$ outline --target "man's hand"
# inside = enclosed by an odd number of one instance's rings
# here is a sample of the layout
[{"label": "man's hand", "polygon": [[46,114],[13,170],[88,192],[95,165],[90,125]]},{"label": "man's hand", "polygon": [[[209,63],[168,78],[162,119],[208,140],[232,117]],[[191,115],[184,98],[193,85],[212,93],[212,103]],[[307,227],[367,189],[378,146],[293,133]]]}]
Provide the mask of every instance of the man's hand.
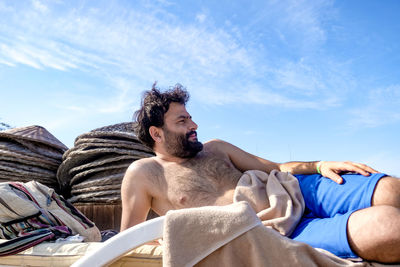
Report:
[{"label": "man's hand", "polygon": [[322,161],[317,164],[319,164],[319,168],[321,175],[330,179],[334,181],[339,184],[343,183],[343,179],[340,175],[341,173],[346,172],[353,172],[358,173],[365,176],[369,176],[371,173],[375,173],[379,172],[375,170],[368,166],[364,164],[351,162],[348,161],[344,162]]}]

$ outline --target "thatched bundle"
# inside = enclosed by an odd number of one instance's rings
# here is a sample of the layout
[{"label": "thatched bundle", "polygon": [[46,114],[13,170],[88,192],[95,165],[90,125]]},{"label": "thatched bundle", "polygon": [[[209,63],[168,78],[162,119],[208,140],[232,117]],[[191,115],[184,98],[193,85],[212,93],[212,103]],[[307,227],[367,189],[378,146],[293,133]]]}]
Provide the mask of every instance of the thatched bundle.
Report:
[{"label": "thatched bundle", "polygon": [[63,192],[72,203],[120,203],[120,188],[122,179],[126,170],[131,163],[135,160],[147,157],[153,156],[153,151],[140,143],[132,129],[133,123],[122,123],[96,129],[86,133],[82,134],[75,139],[74,147],[66,151],[63,156],[63,160],[57,172],[57,177]]},{"label": "thatched bundle", "polygon": [[62,161],[62,155],[68,148],[44,128],[40,126],[28,126],[0,131],[0,182],[15,181],[26,182],[34,180],[53,188],[59,191],[59,186],[56,176],[57,170]]}]

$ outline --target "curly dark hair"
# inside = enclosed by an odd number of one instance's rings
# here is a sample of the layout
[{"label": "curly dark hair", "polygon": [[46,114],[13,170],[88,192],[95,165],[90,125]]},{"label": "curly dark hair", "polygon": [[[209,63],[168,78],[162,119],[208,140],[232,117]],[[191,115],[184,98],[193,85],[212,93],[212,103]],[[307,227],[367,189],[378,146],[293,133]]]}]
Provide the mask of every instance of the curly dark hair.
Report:
[{"label": "curly dark hair", "polygon": [[141,108],[134,113],[134,119],[135,121],[134,130],[139,140],[144,144],[150,148],[153,148],[155,142],[154,141],[149,132],[150,126],[161,127],[164,125],[164,115],[168,110],[171,102],[173,102],[185,105],[189,99],[189,94],[186,90],[182,85],[178,84],[166,91],[162,92],[156,87],[156,83],[154,83],[151,90],[144,92],[141,105]]}]

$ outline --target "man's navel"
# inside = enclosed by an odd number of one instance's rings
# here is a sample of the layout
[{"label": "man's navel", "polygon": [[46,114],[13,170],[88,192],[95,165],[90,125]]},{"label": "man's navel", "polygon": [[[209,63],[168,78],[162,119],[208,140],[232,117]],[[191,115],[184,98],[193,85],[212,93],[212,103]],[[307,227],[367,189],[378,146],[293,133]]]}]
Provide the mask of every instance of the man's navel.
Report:
[{"label": "man's navel", "polygon": [[185,205],[187,201],[187,197],[185,196],[180,196],[178,202],[179,200],[179,204],[181,205]]}]

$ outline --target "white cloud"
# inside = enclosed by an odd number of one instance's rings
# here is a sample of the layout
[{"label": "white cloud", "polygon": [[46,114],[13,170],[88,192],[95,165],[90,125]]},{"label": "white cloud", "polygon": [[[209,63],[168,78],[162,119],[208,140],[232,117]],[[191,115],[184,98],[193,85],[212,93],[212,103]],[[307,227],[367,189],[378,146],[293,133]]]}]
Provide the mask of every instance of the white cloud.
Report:
[{"label": "white cloud", "polygon": [[[25,59],[13,58],[19,63],[25,63],[38,68],[42,66],[54,68],[60,64],[50,64],[46,57],[33,56],[40,52],[43,45],[47,48],[44,41],[52,41],[54,47],[48,52],[53,54],[53,60],[59,58],[66,59],[59,52],[58,47],[65,46],[69,51],[71,59],[67,60],[81,67],[89,60],[92,64],[108,70],[114,68],[118,71],[122,71],[126,73],[134,73],[144,79],[163,73],[167,76],[178,73],[187,72],[193,73],[202,68],[202,74],[215,75],[218,71],[229,72],[229,66],[247,66],[251,60],[243,49],[238,46],[228,33],[220,32],[210,32],[205,29],[192,26],[180,26],[166,23],[152,14],[143,14],[131,10],[126,13],[126,20],[122,21],[119,17],[111,15],[107,21],[102,20],[105,11],[98,11],[83,15],[74,10],[65,14],[59,18],[54,15],[43,22],[34,21],[24,27],[41,29],[34,23],[41,23],[42,31],[30,36],[24,35],[28,40],[32,52],[19,50],[17,54]],[[109,64],[97,61],[100,54]],[[38,36],[43,38],[43,42],[33,44]]]},{"label": "white cloud", "polygon": [[260,134],[259,133],[259,132],[252,130],[247,130],[242,133],[245,135],[252,135],[252,136]]},{"label": "white cloud", "polygon": [[294,1],[285,1],[281,2],[282,5],[287,13],[287,16],[282,16],[283,21],[294,31],[298,31],[304,38],[307,43],[318,43],[325,42],[326,38],[326,34],[321,22],[323,18],[322,15],[327,13],[321,12],[332,5],[332,1],[315,2],[305,1]]},{"label": "white cloud", "polygon": [[[23,64],[39,69],[55,69],[60,71],[83,70],[103,80],[115,92],[113,97],[99,104],[94,110],[110,113],[123,111],[137,99],[127,100],[127,95],[133,94],[144,89],[143,85],[150,85],[154,80],[163,81],[179,82],[197,91],[198,99],[211,104],[227,104],[236,102],[287,107],[319,109],[321,100],[326,106],[338,106],[338,92],[332,87],[343,88],[338,79],[345,77],[336,67],[330,67],[325,72],[320,70],[321,64],[310,61],[287,62],[274,66],[260,60],[257,50],[241,40],[240,35],[221,28],[200,25],[184,24],[174,14],[158,9],[153,12],[130,9],[111,2],[101,8],[87,7],[83,5],[78,8],[71,8],[64,3],[45,6],[41,1],[32,1],[33,9],[20,7],[9,15],[10,23],[0,28],[5,34],[1,41],[0,57],[4,58],[0,63],[12,66]],[[295,27],[295,31],[307,35],[310,42],[322,42],[325,37],[322,29],[320,10],[327,5],[291,1],[282,3],[273,2],[274,10],[283,11],[283,15],[277,23],[285,33],[294,34],[290,27]],[[198,13],[195,18],[200,22],[204,22],[209,17],[204,13]],[[258,83],[249,83],[254,78],[259,79]],[[46,11],[46,16],[40,15]]]},{"label": "white cloud", "polygon": [[61,107],[71,111],[78,112],[84,112],[87,110],[84,107],[71,105],[72,106],[70,106]]},{"label": "white cloud", "polygon": [[47,13],[48,11],[48,10],[47,6],[42,3],[41,1],[37,0],[32,0],[32,2],[33,8],[41,13]]},{"label": "white cloud", "polygon": [[2,64],[6,65],[10,67],[15,67],[16,66],[15,63],[8,61],[10,60],[5,60],[0,58],[0,64]]},{"label": "white cloud", "polygon": [[304,53],[308,51],[315,52],[315,49],[324,44],[327,39],[327,34],[323,24],[334,16],[333,0],[323,1],[287,0],[280,1],[264,1],[262,6],[257,6],[251,10],[249,4],[249,9],[252,11],[248,28],[250,32],[256,29],[256,36],[261,33],[264,36],[268,36],[270,40],[279,39],[282,44],[292,49],[293,53]]},{"label": "white cloud", "polygon": [[400,122],[400,85],[391,85],[383,88],[371,89],[367,94],[366,103],[361,107],[350,110],[351,117],[348,124],[356,128],[373,128],[392,123]]},{"label": "white cloud", "polygon": [[4,57],[8,56],[9,61],[10,61],[14,62],[10,64],[16,65],[14,64],[24,64],[34,68],[39,69],[41,68],[41,66],[38,62],[28,55],[26,53],[22,52],[22,53],[14,48],[5,45],[1,45],[0,50],[2,53]]},{"label": "white cloud", "polygon": [[8,62],[14,62],[13,66],[17,64],[22,64],[30,66],[37,69],[51,68],[63,71],[74,68],[77,68],[77,66],[69,56],[63,53],[59,53],[59,51],[57,51],[57,47],[52,47],[48,44],[41,46],[37,46],[25,43],[20,41],[11,45],[1,44],[0,51],[4,57],[8,58]]},{"label": "white cloud", "polygon": [[371,90],[368,95],[369,101],[374,102],[378,105],[399,105],[400,103],[400,85],[392,85],[385,87]]},{"label": "white cloud", "polygon": [[314,95],[320,91],[326,89],[326,83],[325,85],[321,78],[321,73],[318,73],[318,71],[314,66],[305,64],[301,61],[297,63],[291,62],[276,71],[276,76],[277,82],[279,87],[284,88],[293,88],[297,92],[307,95]]},{"label": "white cloud", "polygon": [[0,1],[0,12],[12,12],[13,10],[14,9],[10,7],[10,5],[9,7],[5,1]]},{"label": "white cloud", "polygon": [[131,109],[135,102],[137,102],[138,97],[129,97],[133,95],[139,96],[140,91],[135,88],[136,82],[119,77],[117,78],[112,78],[114,86],[118,89],[117,93],[111,98],[104,101],[96,108],[99,112],[104,113],[112,113],[123,112]]},{"label": "white cloud", "polygon": [[222,87],[218,89],[211,87],[205,87],[202,85],[197,85],[193,86],[198,90],[193,91],[192,95],[194,95],[195,99],[199,99],[206,104],[213,105],[227,105],[235,103],[248,104],[257,104],[261,105],[279,107],[301,109],[321,109],[321,104],[316,101],[311,101],[306,99],[292,98],[276,92],[272,89],[268,89],[268,86],[264,86],[250,83],[245,83],[238,86],[230,85],[231,89]]},{"label": "white cloud", "polygon": [[173,2],[165,0],[157,0],[157,2],[165,6],[169,6],[173,5]]},{"label": "white cloud", "polygon": [[[0,54],[7,59],[8,65],[23,64],[39,69],[50,68],[59,70],[80,69],[90,69],[102,76],[107,73],[111,81],[115,75],[124,75],[129,79],[151,82],[155,80],[171,80],[180,81],[194,77],[203,81],[211,77],[223,78],[232,73],[232,69],[239,69],[245,73],[247,68],[251,69],[252,59],[245,49],[239,46],[233,37],[222,30],[209,31],[205,28],[188,25],[182,25],[176,22],[167,23],[153,14],[143,14],[132,10],[122,11],[121,7],[117,7],[114,15],[107,7],[102,10],[88,11],[84,14],[75,9],[68,10],[61,16],[50,10],[48,16],[42,17],[31,15],[32,10],[20,10],[21,17],[31,16],[32,20],[26,22],[18,19],[9,24],[15,28],[7,28],[6,33],[12,33],[3,42]],[[102,20],[107,12],[108,20]],[[14,36],[23,36],[22,40]]]},{"label": "white cloud", "polygon": [[200,13],[196,15],[196,20],[201,23],[202,23],[204,22],[206,18],[206,14],[202,13]]}]

